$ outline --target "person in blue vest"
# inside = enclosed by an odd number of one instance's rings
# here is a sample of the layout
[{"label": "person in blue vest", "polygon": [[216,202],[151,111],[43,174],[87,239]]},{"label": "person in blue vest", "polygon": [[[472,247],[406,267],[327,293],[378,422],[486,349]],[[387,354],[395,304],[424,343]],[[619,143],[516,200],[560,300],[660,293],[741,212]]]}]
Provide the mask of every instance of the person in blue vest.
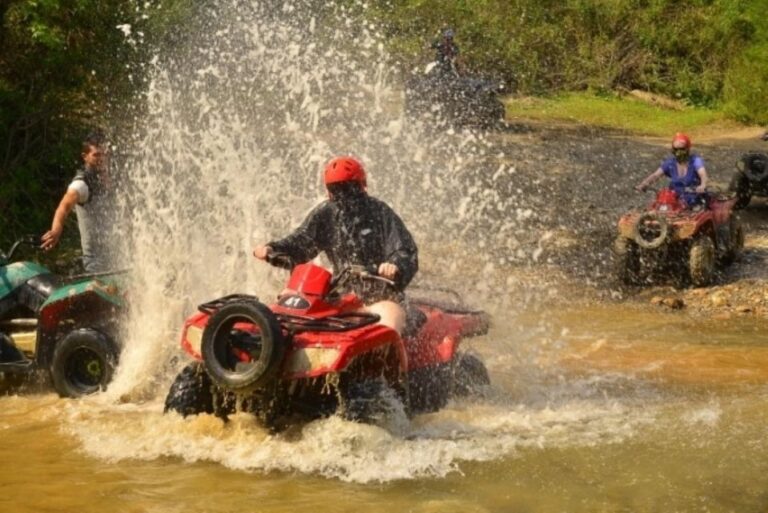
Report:
[{"label": "person in blue vest", "polygon": [[708,182],[708,177],[704,161],[699,155],[691,153],[691,139],[685,134],[677,132],[672,141],[672,156],[664,160],[657,169],[636,186],[637,191],[645,191],[647,187],[663,176],[670,178],[669,188],[675,191],[684,202],[690,207],[704,204],[706,200],[706,190]]},{"label": "person in blue vest", "polygon": [[108,145],[103,135],[94,133],[87,136],[82,145],[83,167],[77,171],[75,177],[69,185],[54,214],[51,228],[42,237],[41,249],[49,251],[57,245],[64,229],[64,224],[72,209],[76,211],[80,234],[84,269],[88,272],[100,272],[107,271],[111,265],[109,235],[113,227],[111,215],[113,204],[112,189],[108,169]]}]

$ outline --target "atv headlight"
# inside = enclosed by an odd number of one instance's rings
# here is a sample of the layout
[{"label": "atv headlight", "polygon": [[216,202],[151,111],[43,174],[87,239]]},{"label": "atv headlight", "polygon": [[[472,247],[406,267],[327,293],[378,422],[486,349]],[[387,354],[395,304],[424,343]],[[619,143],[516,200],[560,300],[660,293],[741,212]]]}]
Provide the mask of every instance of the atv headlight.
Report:
[{"label": "atv headlight", "polygon": [[296,350],[289,357],[287,368],[288,372],[292,374],[301,373],[308,373],[312,371],[331,367],[336,361],[340,354],[340,350],[333,348],[310,347]]},{"label": "atv headlight", "polygon": [[190,346],[193,352],[198,355],[201,354],[201,350],[203,330],[197,326],[191,324],[186,331],[186,339]]}]

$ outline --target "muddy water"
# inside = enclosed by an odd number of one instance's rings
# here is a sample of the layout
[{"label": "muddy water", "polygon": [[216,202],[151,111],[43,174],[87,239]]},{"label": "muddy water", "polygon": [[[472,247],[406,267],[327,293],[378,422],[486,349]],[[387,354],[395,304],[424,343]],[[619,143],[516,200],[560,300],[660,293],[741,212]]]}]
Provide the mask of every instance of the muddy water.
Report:
[{"label": "muddy water", "polygon": [[394,419],[386,426],[366,426],[329,418],[271,437],[248,416],[236,416],[228,425],[208,416],[190,419],[162,415],[160,401],[120,403],[107,394],[80,401],[62,400],[48,393],[0,397],[0,512],[76,511],[81,512],[125,511],[133,512],[294,511],[304,508],[322,512],[353,511],[481,512],[488,511],[764,511],[768,504],[766,429],[768,416],[768,334],[755,319],[734,320],[728,325],[697,322],[680,315],[617,304],[529,312],[498,323],[488,336],[474,340],[471,347],[486,358],[494,384],[487,396],[477,401],[453,403],[443,411],[410,419]]}]

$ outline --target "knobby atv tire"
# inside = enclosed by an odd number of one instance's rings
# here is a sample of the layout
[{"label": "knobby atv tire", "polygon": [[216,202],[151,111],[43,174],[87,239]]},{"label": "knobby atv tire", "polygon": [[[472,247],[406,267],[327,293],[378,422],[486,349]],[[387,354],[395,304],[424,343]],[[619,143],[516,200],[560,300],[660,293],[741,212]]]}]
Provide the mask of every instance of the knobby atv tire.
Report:
[{"label": "knobby atv tire", "polygon": [[737,172],[733,176],[729,185],[728,190],[736,195],[737,199],[734,208],[739,210],[747,207],[751,201],[752,195],[751,187],[749,179],[741,172]]},{"label": "knobby atv tire", "polygon": [[740,218],[736,215],[733,214],[729,222],[729,239],[727,249],[723,257],[722,262],[724,264],[729,264],[736,260],[743,250],[744,244],[744,230]]},{"label": "knobby atv tire", "polygon": [[175,411],[184,417],[206,413],[210,414],[214,412],[214,401],[211,388],[212,383],[201,362],[192,362],[181,371],[172,384],[165,400],[164,412]]},{"label": "knobby atv tire", "polygon": [[98,330],[87,328],[82,328],[71,331],[59,342],[55,348],[50,370],[54,387],[61,397],[78,397],[94,393],[105,389],[112,378],[119,356],[116,344],[106,335]]},{"label": "knobby atv tire", "polygon": [[480,359],[473,355],[465,353],[461,353],[457,355],[454,370],[453,394],[460,397],[478,394],[486,387],[490,385],[490,378],[487,370],[484,364]]},{"label": "knobby atv tire", "polygon": [[758,183],[765,181],[768,176],[768,155],[761,153],[748,153],[741,158],[744,168],[743,172],[751,182]]},{"label": "knobby atv tire", "polygon": [[364,423],[376,423],[393,415],[397,409],[398,396],[396,392],[386,383],[380,380],[368,380],[350,383],[340,391],[340,403],[339,414],[347,420]]},{"label": "knobby atv tire", "polygon": [[[201,350],[206,371],[214,383],[226,391],[238,392],[248,392],[266,386],[276,377],[285,353],[285,342],[280,325],[276,317],[264,304],[254,300],[227,304],[211,316],[203,333]],[[261,339],[261,347],[258,359],[250,364],[243,370],[236,368],[236,362],[232,361],[232,350],[229,340],[233,325],[239,322],[251,323],[258,326]]]},{"label": "knobby atv tire", "polygon": [[699,236],[692,242],[689,253],[689,274],[693,285],[699,287],[706,286],[711,283],[715,272],[715,247],[711,238],[707,236]]},{"label": "knobby atv tire", "polygon": [[622,236],[618,236],[614,242],[613,246],[615,275],[620,283],[627,285],[635,285],[639,283],[640,267],[640,260],[638,248],[633,241]]}]

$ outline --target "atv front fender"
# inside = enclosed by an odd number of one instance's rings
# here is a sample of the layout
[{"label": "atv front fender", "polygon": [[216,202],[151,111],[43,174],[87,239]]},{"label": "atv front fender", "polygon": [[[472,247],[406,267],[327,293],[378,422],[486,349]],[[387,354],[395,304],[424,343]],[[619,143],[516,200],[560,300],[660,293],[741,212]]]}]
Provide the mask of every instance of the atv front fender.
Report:
[{"label": "atv front fender", "polygon": [[56,342],[61,333],[61,324],[70,320],[73,327],[92,327],[111,330],[124,307],[125,303],[116,286],[96,280],[88,280],[59,288],[50,295],[40,308],[38,328],[38,346],[36,358],[40,365],[47,365],[51,363]]}]

